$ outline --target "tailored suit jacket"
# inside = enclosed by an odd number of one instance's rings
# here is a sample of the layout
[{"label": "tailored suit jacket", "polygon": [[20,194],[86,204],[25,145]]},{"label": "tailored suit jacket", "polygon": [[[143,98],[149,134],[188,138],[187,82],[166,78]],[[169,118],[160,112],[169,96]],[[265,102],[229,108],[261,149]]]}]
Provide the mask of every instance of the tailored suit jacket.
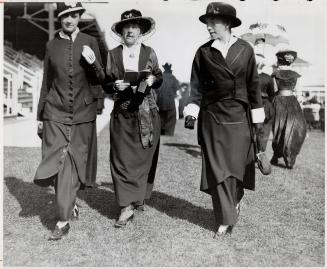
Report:
[{"label": "tailored suit jacket", "polygon": [[[125,70],[123,62],[123,47],[124,46],[120,45],[115,48],[109,51],[107,61],[106,75],[107,75],[106,81],[103,86],[106,93],[111,94],[115,93],[114,87],[114,81],[118,80],[122,80],[124,77]],[[155,89],[159,88],[162,82],[162,72],[159,66],[156,54],[152,48],[142,44],[140,50],[138,70],[142,70],[149,69],[156,78],[156,80],[151,88]],[[125,98],[132,92],[127,89],[119,93],[117,97]],[[151,90],[148,86],[145,92],[146,95],[150,93]],[[140,87],[140,85],[137,86]]]},{"label": "tailored suit jacket", "polygon": [[[44,70],[43,79],[37,114],[37,119],[41,121],[46,120],[54,121],[66,124],[75,124],[87,122],[95,120],[97,111],[97,99],[99,95],[99,86],[105,77],[98,45],[96,39],[86,34],[79,32],[74,41],[61,38],[58,33],[54,39],[47,43],[46,53],[44,61]],[[83,45],[89,46],[94,52],[97,60],[91,65],[88,64],[82,55]]]},{"label": "tailored suit jacket", "polygon": [[201,107],[226,99],[236,99],[248,105],[252,109],[263,107],[262,102],[261,93],[259,87],[259,81],[253,48],[245,41],[238,39],[229,49],[225,59],[219,51],[211,46],[213,40],[206,43],[197,50],[192,66],[191,81],[191,92],[187,103],[194,103]]}]

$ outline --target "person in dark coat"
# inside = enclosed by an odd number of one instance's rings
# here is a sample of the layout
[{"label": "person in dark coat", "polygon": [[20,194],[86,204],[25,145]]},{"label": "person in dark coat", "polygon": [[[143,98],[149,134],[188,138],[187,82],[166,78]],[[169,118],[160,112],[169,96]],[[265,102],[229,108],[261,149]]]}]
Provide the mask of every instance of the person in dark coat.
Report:
[{"label": "person in dark coat", "polygon": [[[155,100],[154,89],[158,89],[162,82],[162,75],[155,52],[152,48],[145,45],[140,41],[153,31],[155,23],[151,17],[143,17],[140,11],[132,9],[122,13],[121,20],[113,25],[111,29],[121,40],[122,44],[109,51],[106,70],[107,76],[106,82],[103,87],[106,92],[113,95],[114,105],[110,121],[110,166],[117,202],[120,208],[120,215],[115,224],[117,228],[123,227],[134,217],[134,210],[144,210],[145,199],[149,199],[152,191],[159,151],[160,127],[160,118]],[[147,76],[136,81],[127,76],[127,70],[148,72]]]},{"label": "person in dark coat", "polygon": [[199,17],[200,21],[206,24],[211,40],[200,47],[196,52],[192,67],[191,80],[191,90],[187,105],[184,110],[186,128],[194,128],[195,119],[198,119],[198,138],[202,154],[202,170],[200,190],[211,195],[217,228],[215,237],[225,235],[231,232],[237,221],[240,208],[240,202],[244,194],[244,188],[254,190],[255,186],[255,156],[252,143],[252,125],[264,122],[264,111],[260,91],[258,87],[259,82],[254,52],[250,44],[232,35],[231,28],[239,26],[242,22],[236,16],[236,11],[234,7],[222,2],[212,2],[207,7],[206,14]]},{"label": "person in dark coat", "polygon": [[258,137],[258,152],[265,152],[270,133],[272,130],[272,125],[274,113],[272,102],[275,94],[274,89],[274,82],[271,76],[272,68],[265,64],[265,59],[264,55],[260,54],[256,54],[256,60],[259,76],[259,90],[260,88],[265,114],[265,119],[262,128],[258,129],[258,133],[256,134]]},{"label": "person in dark coat", "polygon": [[306,126],[306,121],[303,113],[295,95],[294,94],[297,80],[300,76],[296,71],[291,70],[290,66],[295,60],[297,56],[297,52],[290,50],[284,50],[286,51],[281,51],[276,54],[278,62],[278,69],[271,75],[276,81],[278,91],[273,102],[274,109],[273,132],[273,136],[272,147],[274,152],[271,160],[271,164],[276,165],[278,164],[278,158],[283,158],[287,168],[292,169],[296,161],[296,157],[299,153],[305,138],[307,129]]},{"label": "person in dark coat", "polygon": [[157,92],[157,104],[159,108],[159,113],[161,120],[161,135],[173,136],[175,128],[176,122],[176,113],[175,98],[179,89],[179,83],[175,76],[172,73],[171,64],[166,63],[163,66],[164,70],[163,75],[163,82],[161,86]]},{"label": "person in dark coat", "polygon": [[55,186],[56,200],[59,220],[48,240],[60,240],[70,229],[69,220],[78,217],[78,209],[75,203],[77,191],[85,186],[91,186],[95,183],[96,171],[94,164],[91,173],[87,168],[93,162],[97,163],[96,152],[93,148],[96,144],[96,121],[98,87],[106,76],[102,67],[100,53],[96,39],[79,31],[78,25],[81,15],[85,10],[80,3],[72,4],[58,3],[57,16],[62,26],[62,30],[47,44],[44,62],[44,70],[42,86],[38,105],[37,118],[39,122],[39,132],[42,137],[42,160],[37,169],[34,179],[35,184],[46,187],[51,185]]}]

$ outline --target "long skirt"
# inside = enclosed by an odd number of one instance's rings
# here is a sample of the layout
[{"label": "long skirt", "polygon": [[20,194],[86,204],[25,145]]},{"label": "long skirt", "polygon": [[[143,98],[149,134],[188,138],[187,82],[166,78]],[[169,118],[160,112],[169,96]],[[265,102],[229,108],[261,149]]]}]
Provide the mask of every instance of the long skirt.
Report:
[{"label": "long skirt", "polygon": [[275,96],[273,103],[275,114],[273,125],[273,137],[272,146],[274,153],[274,157],[277,158],[283,157],[287,167],[292,167],[295,163],[296,157],[299,153],[301,149],[303,143],[306,136],[306,121],[304,115],[298,102],[295,96]]},{"label": "long skirt", "polygon": [[42,151],[42,160],[37,169],[34,179],[34,183],[40,186],[46,187],[52,185],[55,187],[57,205],[58,213],[60,220],[69,220],[75,202],[77,191],[83,186],[91,186],[95,183],[96,177],[97,147],[96,149],[96,123],[95,121],[73,125],[66,125],[61,123],[50,121],[43,121],[43,128]]},{"label": "long skirt", "polygon": [[236,215],[235,203],[238,203],[242,197],[243,188],[254,190],[255,186],[255,177],[254,154],[249,123],[245,107],[240,103],[234,100],[228,100],[230,101],[218,102],[210,105],[206,108],[201,108],[199,119],[199,140],[202,150],[202,173],[200,190],[212,195],[214,212],[220,218],[216,220],[218,224],[223,224],[234,225],[236,222],[235,214]]},{"label": "long skirt", "polygon": [[121,207],[125,207],[131,204],[139,205],[143,203],[145,199],[149,199],[151,195],[157,164],[159,151],[160,127],[160,117],[156,109],[151,109],[151,114],[153,126],[153,137],[152,146],[148,148],[143,148],[141,141],[139,128],[138,117],[132,113],[124,115],[123,113],[113,114],[110,120],[110,163],[111,173],[114,185],[117,203]]}]

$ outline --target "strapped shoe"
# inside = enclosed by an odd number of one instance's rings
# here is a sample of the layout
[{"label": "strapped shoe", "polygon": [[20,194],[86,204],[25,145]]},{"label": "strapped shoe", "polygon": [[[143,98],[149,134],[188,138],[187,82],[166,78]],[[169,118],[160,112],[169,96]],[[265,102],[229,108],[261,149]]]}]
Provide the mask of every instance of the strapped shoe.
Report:
[{"label": "strapped shoe", "polygon": [[134,208],[131,204],[130,206],[124,207],[121,211],[121,213],[118,220],[116,222],[114,226],[114,227],[119,228],[125,227],[129,221],[132,221],[134,216]]},{"label": "strapped shoe", "polygon": [[66,225],[61,228],[60,228],[56,225],[54,230],[51,235],[48,239],[50,241],[56,241],[62,239],[62,237],[68,234],[70,227],[69,223],[66,224]]}]

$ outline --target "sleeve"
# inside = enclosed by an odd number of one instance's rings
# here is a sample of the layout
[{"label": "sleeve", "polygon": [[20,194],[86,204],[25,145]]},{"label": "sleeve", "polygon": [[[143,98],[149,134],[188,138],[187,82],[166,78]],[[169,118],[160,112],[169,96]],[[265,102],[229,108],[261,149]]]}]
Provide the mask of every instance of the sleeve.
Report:
[{"label": "sleeve", "polygon": [[247,85],[248,97],[250,103],[251,109],[252,124],[253,123],[260,123],[264,122],[265,116],[262,100],[261,94],[259,86],[259,77],[257,71],[256,63],[254,53],[252,47],[251,49],[248,64],[246,76]]},{"label": "sleeve", "polygon": [[111,52],[109,50],[107,57],[107,62],[105,78],[102,84],[102,86],[104,90],[107,94],[112,94],[115,92],[114,87],[114,81],[118,79],[117,78],[115,75],[117,72],[114,71],[116,68],[113,61]]},{"label": "sleeve", "polygon": [[197,118],[200,109],[200,105],[202,98],[203,91],[202,88],[201,78],[200,57],[200,50],[198,50],[195,56],[193,61],[191,74],[190,89],[190,95],[188,98],[186,107],[184,109],[183,113],[185,117],[187,116],[191,116]]},{"label": "sleeve", "polygon": [[267,93],[269,97],[269,98],[273,98],[275,96],[274,85],[274,81],[272,77],[270,76],[269,75],[269,79],[267,87]]},{"label": "sleeve", "polygon": [[104,69],[103,69],[101,56],[98,44],[96,39],[92,37],[92,43],[91,41],[92,47],[93,52],[94,50],[95,56],[96,58],[94,62],[91,66],[94,71],[97,81],[97,83],[101,83],[104,81],[105,77]]},{"label": "sleeve", "polygon": [[37,111],[37,120],[39,121],[43,121],[43,114],[45,103],[45,99],[47,96],[49,92],[51,86],[52,78],[52,72],[50,63],[49,52],[49,46],[47,43],[43,67],[43,77],[41,89],[40,94]]}]

